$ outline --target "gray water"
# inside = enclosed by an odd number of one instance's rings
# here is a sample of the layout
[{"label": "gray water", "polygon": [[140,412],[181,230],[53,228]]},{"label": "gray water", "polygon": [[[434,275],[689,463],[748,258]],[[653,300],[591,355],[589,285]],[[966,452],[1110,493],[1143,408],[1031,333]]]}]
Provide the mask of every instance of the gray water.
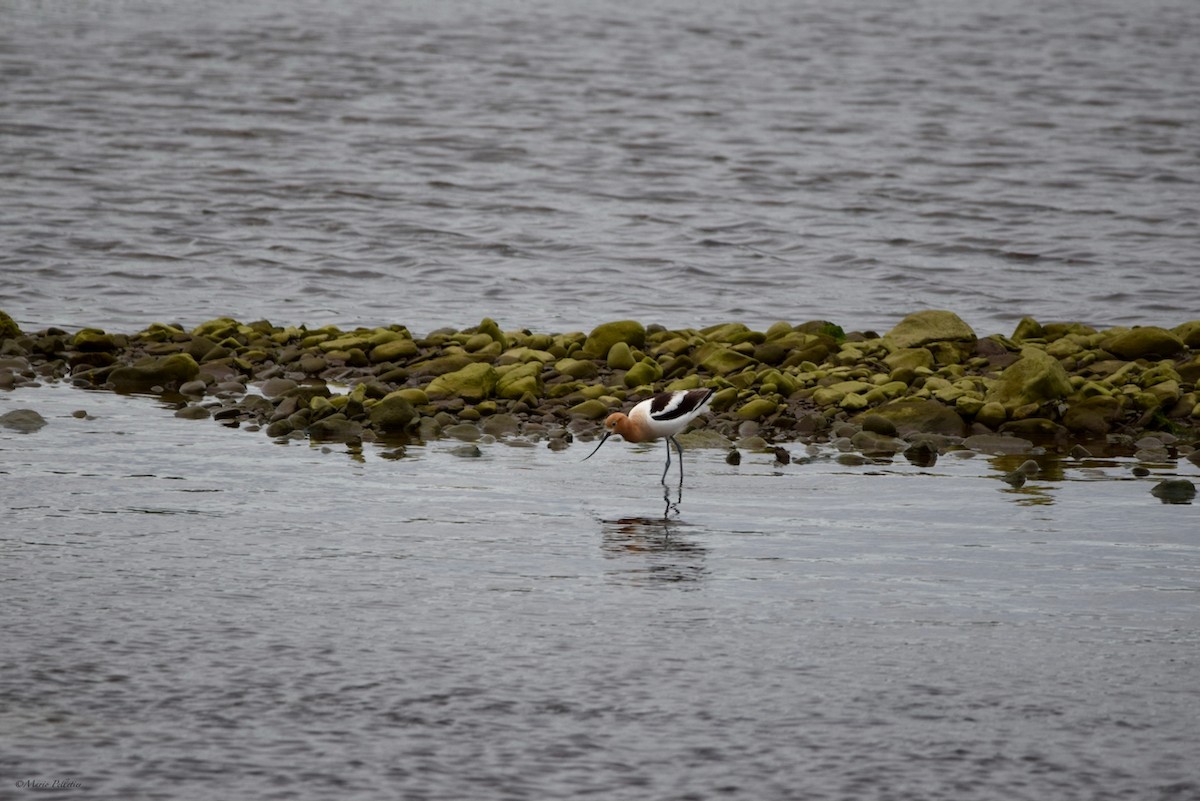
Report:
[{"label": "gray water", "polygon": [[[284,798],[529,799],[595,797],[621,799],[1191,799],[1200,797],[1197,755],[1200,559],[1195,506],[1161,504],[1149,490],[1164,474],[1200,478],[1186,460],[1135,479],[1130,460],[1043,461],[1043,471],[1017,490],[999,479],[1013,464],[1002,459],[944,457],[929,470],[899,462],[845,468],[828,451],[785,467],[758,453],[732,468],[719,451],[689,450],[685,485],[670,489],[671,513],[665,519],[659,447],[618,445],[581,464],[584,447],[560,452],[516,442],[483,443],[479,459],[455,456],[452,441],[410,446],[404,459],[386,459],[383,446],[321,448],[177,417],[151,400],[51,385],[0,394],[0,413],[35,405],[49,422],[35,434],[0,430],[0,495],[7,511],[0,539],[0,796],[7,798]],[[75,782],[67,792],[31,792],[16,783]]]},{"label": "gray water", "polygon": [[831,319],[849,329],[885,329],[918,307],[953,308],[981,333],[1009,333],[1022,315],[1094,324],[1177,324],[1200,313],[1200,138],[1200,6],[1190,0],[1047,2],[675,2],[671,0],[530,2],[41,2],[14,0],[0,5],[0,306],[29,329],[50,325],[135,330],[157,320],[193,324],[220,315],[290,324],[406,324],[416,331],[472,325],[489,315],[508,327],[564,332],[627,316],[673,326]]},{"label": "gray water", "polygon": [[[732,468],[718,451],[688,451],[686,483],[663,498],[660,446],[610,446],[584,465],[582,447],[554,453],[541,443],[483,442],[479,459],[456,456],[454,441],[412,445],[398,461],[376,446],[325,449],[175,417],[155,401],[51,384],[0,394],[0,412],[34,407],[50,421],[36,434],[0,433],[0,798],[811,799],[1200,799],[1196,506],[1161,504],[1149,491],[1164,476],[1199,477],[1189,461],[1137,466],[1131,459],[1041,460],[1042,471],[1017,490],[999,479],[1026,457],[944,457],[929,470],[899,462],[844,467],[828,449],[784,467],[757,453]],[[132,331],[159,320],[193,324],[218,315],[286,324],[407,324],[416,332],[493,317],[506,326],[559,332],[625,316],[675,326],[828,318],[850,328],[886,328],[917,307],[951,307],[982,333],[1009,332],[1019,317],[1169,325],[1198,316],[1197,221],[1200,7],[1191,2],[991,3],[351,3],[0,3],[0,306],[23,325]]]}]

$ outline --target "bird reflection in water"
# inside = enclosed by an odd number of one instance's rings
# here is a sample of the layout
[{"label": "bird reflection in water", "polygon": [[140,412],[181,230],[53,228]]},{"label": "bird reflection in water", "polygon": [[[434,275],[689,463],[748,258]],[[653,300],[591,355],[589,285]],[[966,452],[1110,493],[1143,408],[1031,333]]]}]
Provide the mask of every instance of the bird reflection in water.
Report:
[{"label": "bird reflection in water", "polygon": [[706,549],[685,535],[687,524],[677,519],[682,491],[680,487],[673,501],[669,491],[665,488],[664,497],[666,509],[662,518],[642,517],[628,517],[602,521],[602,548],[607,557],[624,560],[622,566],[614,574],[639,583],[673,583],[698,581],[707,574]]}]

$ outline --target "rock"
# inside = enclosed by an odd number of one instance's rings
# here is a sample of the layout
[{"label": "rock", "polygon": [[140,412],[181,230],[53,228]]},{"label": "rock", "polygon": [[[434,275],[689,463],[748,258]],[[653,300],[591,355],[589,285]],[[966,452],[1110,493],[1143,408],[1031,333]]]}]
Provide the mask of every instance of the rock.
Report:
[{"label": "rock", "polygon": [[203,396],[207,390],[207,383],[201,379],[191,380],[180,385],[179,389],[179,393],[183,395],[196,396]]},{"label": "rock", "polygon": [[432,399],[455,397],[461,398],[468,402],[477,402],[491,396],[495,390],[499,377],[495,368],[485,363],[472,363],[458,370],[435,377],[425,389],[426,394]]},{"label": "rock", "polygon": [[635,365],[637,361],[628,343],[623,341],[617,341],[609,350],[607,357],[607,364],[610,369],[628,370]]},{"label": "rock", "polygon": [[1072,404],[1063,416],[1063,425],[1070,431],[1087,436],[1098,437],[1108,434],[1116,421],[1120,418],[1122,407],[1120,398],[1103,395],[1098,395],[1083,399]]},{"label": "rock", "polygon": [[995,455],[1027,453],[1033,449],[1033,442],[1019,437],[993,434],[981,434],[968,437],[963,441],[964,447],[982,453]]},{"label": "rock", "polygon": [[938,457],[938,452],[929,442],[921,442],[911,445],[902,452],[906,459],[915,466],[920,467],[931,467],[935,465]]},{"label": "rock", "polygon": [[979,423],[993,429],[999,428],[1007,419],[1007,412],[1003,404],[995,401],[990,402],[985,402],[976,413],[974,417],[975,422]]},{"label": "rock", "polygon": [[594,361],[587,359],[564,358],[556,362],[554,366],[555,371],[562,375],[577,379],[583,380],[596,378],[599,374],[599,369]]},{"label": "rock", "polygon": [[717,431],[707,428],[698,428],[676,435],[676,439],[685,450],[705,449],[722,450],[728,449],[732,444],[728,438]]},{"label": "rock", "polygon": [[521,429],[521,422],[514,414],[498,413],[487,417],[482,424],[483,433],[490,435],[498,439],[519,433]]},{"label": "rock", "polygon": [[1181,324],[1170,331],[1183,342],[1189,349],[1200,349],[1200,320],[1195,320]]},{"label": "rock", "polygon": [[758,420],[773,413],[777,410],[778,405],[775,401],[765,398],[754,398],[746,403],[736,410],[737,416],[744,420]]},{"label": "rock", "polygon": [[406,361],[420,355],[420,349],[413,340],[406,338],[399,338],[377,345],[369,351],[369,358],[371,363],[376,364],[388,362]]},{"label": "rock", "polygon": [[893,373],[899,370],[907,370],[914,371],[920,368],[932,369],[934,365],[934,356],[928,348],[904,348],[898,349],[886,356],[883,361]]},{"label": "rock", "polygon": [[597,399],[590,399],[577,404],[569,409],[569,413],[574,416],[592,420],[598,420],[607,417],[611,410],[609,406],[603,402]]},{"label": "rock", "polygon": [[1072,387],[1067,372],[1057,360],[1036,347],[1026,347],[1021,352],[1021,358],[1004,370],[999,379],[994,383],[985,396],[985,403],[1001,403],[1008,412],[1029,404],[1040,405],[1049,401],[1062,399],[1072,392]]},{"label": "rock", "polygon": [[178,353],[158,358],[148,357],[132,365],[115,368],[109,374],[108,379],[119,392],[134,391],[145,391],[155,387],[167,388],[180,385],[195,378],[199,373],[199,366],[191,355],[184,353]]},{"label": "rock", "polygon": [[646,358],[629,369],[626,373],[624,379],[625,386],[631,388],[651,384],[661,379],[663,374],[662,368],[650,358]]},{"label": "rock", "polygon": [[31,409],[17,409],[0,416],[0,426],[22,433],[33,433],[45,426],[48,422],[39,413]]},{"label": "rock", "polygon": [[402,431],[408,428],[417,416],[413,405],[403,394],[405,389],[390,393],[369,408],[367,414],[371,424],[377,431]]},{"label": "rock", "polygon": [[728,347],[720,346],[713,348],[709,348],[700,359],[699,366],[713,375],[721,376],[737,372],[754,363],[754,358]]},{"label": "rock", "polygon": [[1043,328],[1037,321],[1030,317],[1026,316],[1021,319],[1013,333],[1011,339],[1018,342],[1028,339],[1040,339],[1045,336],[1045,332]]},{"label": "rock", "polygon": [[1025,418],[1025,419],[1009,421],[1001,425],[999,430],[1001,434],[1008,434],[1037,443],[1043,443],[1052,442],[1058,444],[1065,444],[1069,439],[1069,433],[1066,428],[1048,419],[1042,418]]},{"label": "rock", "polygon": [[895,423],[886,417],[876,414],[866,414],[861,419],[860,423],[863,429],[874,433],[890,437],[895,437],[898,433]]},{"label": "rock", "polygon": [[502,351],[508,349],[508,341],[507,337],[496,322],[490,318],[484,318],[481,322],[477,329],[479,335],[486,335],[493,341],[499,344]]},{"label": "rock", "polygon": [[1036,461],[1030,460],[1026,460],[1017,468],[1004,476],[1002,480],[1011,485],[1018,488],[1025,484],[1027,477],[1034,476],[1040,471],[1040,467]]},{"label": "rock", "polygon": [[904,399],[888,403],[875,409],[873,414],[879,415],[891,421],[901,435],[916,432],[943,434],[960,437],[965,431],[965,425],[961,417],[953,410],[936,400]]},{"label": "rock", "polygon": [[211,411],[207,408],[196,404],[192,404],[179,409],[173,415],[179,418],[196,420],[201,419],[205,419],[211,416]]},{"label": "rock", "polygon": [[275,377],[267,380],[261,386],[261,390],[264,396],[272,399],[281,397],[298,386],[298,382],[291,379],[279,377]]},{"label": "rock", "polygon": [[910,314],[885,335],[884,339],[897,349],[917,348],[933,342],[950,341],[974,342],[976,338],[974,331],[960,318],[952,312],[943,310],[927,310]]},{"label": "rock", "polygon": [[908,443],[896,437],[883,435],[867,430],[863,430],[854,434],[850,439],[853,446],[862,453],[869,454],[892,454],[903,451],[908,447]]},{"label": "rock", "polygon": [[117,349],[117,345],[113,336],[98,329],[84,328],[77,332],[72,339],[72,347],[82,352],[105,352]]},{"label": "rock", "polygon": [[499,372],[496,385],[496,395],[502,399],[517,400],[528,394],[540,399],[544,391],[541,363],[535,362],[529,362],[515,365]]},{"label": "rock", "polygon": [[1142,358],[1160,358],[1171,357],[1184,350],[1185,346],[1178,336],[1164,329],[1153,326],[1145,326],[1131,329],[1115,335],[1101,342],[1101,348],[1123,359],[1130,360]]},{"label": "rock", "polygon": [[465,422],[449,426],[442,430],[442,434],[452,438],[467,442],[473,442],[477,441],[482,437],[483,433],[480,428],[472,423]]},{"label": "rock", "polygon": [[0,341],[11,339],[15,339],[22,336],[22,332],[17,324],[7,313],[0,311]]},{"label": "rock", "polygon": [[725,457],[725,461],[727,464],[735,466],[740,465],[742,458],[740,452],[735,448],[731,448]]},{"label": "rock", "polygon": [[1186,479],[1169,479],[1159,482],[1150,492],[1164,503],[1175,504],[1190,504],[1196,495],[1196,488],[1192,482]]},{"label": "rock", "polygon": [[1072,459],[1081,460],[1091,458],[1093,454],[1084,446],[1077,444],[1070,449],[1069,455]]},{"label": "rock", "polygon": [[791,455],[785,448],[776,446],[773,450],[773,454],[775,458],[775,463],[781,465],[787,465],[791,463]]},{"label": "rock", "polygon": [[586,338],[582,350],[584,356],[595,359],[606,359],[612,347],[619,342],[623,342],[631,348],[643,348],[645,344],[646,331],[643,325],[639,322],[631,320],[625,320],[606,323],[596,327]]},{"label": "rock", "polygon": [[320,441],[353,442],[362,441],[362,427],[360,423],[349,420],[339,414],[335,414],[310,423],[307,432],[311,439]]}]

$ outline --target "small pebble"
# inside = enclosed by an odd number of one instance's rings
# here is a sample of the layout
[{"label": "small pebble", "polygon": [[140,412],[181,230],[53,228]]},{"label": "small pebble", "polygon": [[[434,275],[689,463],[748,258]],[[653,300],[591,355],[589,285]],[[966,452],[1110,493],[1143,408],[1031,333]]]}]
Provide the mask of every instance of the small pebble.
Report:
[{"label": "small pebble", "polygon": [[741,454],[736,448],[732,448],[727,454],[725,458],[726,463],[735,466],[741,464]]}]

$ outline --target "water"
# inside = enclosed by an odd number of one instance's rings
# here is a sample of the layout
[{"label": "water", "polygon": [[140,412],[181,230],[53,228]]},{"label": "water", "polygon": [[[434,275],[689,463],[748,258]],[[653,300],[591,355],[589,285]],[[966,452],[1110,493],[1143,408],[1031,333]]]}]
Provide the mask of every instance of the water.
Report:
[{"label": "water", "polygon": [[[1020,490],[998,480],[1016,461],[984,457],[841,467],[830,452],[784,468],[751,453],[735,469],[716,451],[690,451],[682,494],[662,497],[660,447],[611,446],[581,466],[582,451],[492,442],[471,460],[434,441],[391,461],[377,448],[282,446],[257,433],[177,419],[153,401],[50,385],[0,394],[0,412],[35,407],[50,423],[32,435],[0,429],[0,798],[267,798],[546,799],[1200,799],[1196,506],[1161,504],[1149,490],[1164,475],[1198,476],[1186,460],[1135,479],[1130,459],[1051,460]],[[918,307],[953,308],[981,333],[1010,332],[1020,316],[1114,324],[1173,324],[1196,317],[1200,6],[1190,2],[992,3],[432,2],[15,2],[0,3],[0,306],[30,331],[49,325],[133,331],[158,320],[194,324],[219,315],[286,324],[465,326],[493,316],[505,327],[564,332],[624,317],[676,326],[829,318],[849,329],[884,329]]]},{"label": "water", "polygon": [[141,798],[281,797],[538,798],[1055,799],[1200,798],[1195,752],[1200,642],[1196,627],[1200,569],[1194,506],[1161,504],[1148,490],[1165,474],[1200,479],[1187,461],[1136,480],[1130,460],[1044,461],[1044,470],[1017,491],[998,479],[1013,466],[1003,459],[943,457],[931,470],[898,463],[844,468],[828,453],[783,468],[757,453],[731,468],[718,451],[688,451],[686,485],[669,493],[678,511],[664,522],[659,447],[618,445],[581,465],[582,451],[485,442],[480,459],[454,456],[449,441],[411,447],[399,461],[382,458],[383,447],[277,445],[261,434],[179,419],[153,401],[53,385],[0,395],[0,413],[32,405],[49,420],[36,434],[0,430],[6,520],[0,543],[4,645],[0,663],[0,796],[25,798],[16,781],[75,782],[78,788],[38,797]]},{"label": "water", "polygon": [[918,307],[951,307],[982,333],[1009,333],[1022,315],[1095,324],[1175,324],[1196,317],[1200,98],[1200,6],[1185,0],[1051,4],[1034,2],[798,3],[560,2],[390,3],[60,3],[19,0],[0,7],[0,305],[28,329],[53,325],[131,330],[162,320],[192,324],[220,315],[290,324],[408,324],[415,332],[497,318],[505,327],[564,332],[627,316],[673,326],[831,319],[849,329],[885,329]]}]

